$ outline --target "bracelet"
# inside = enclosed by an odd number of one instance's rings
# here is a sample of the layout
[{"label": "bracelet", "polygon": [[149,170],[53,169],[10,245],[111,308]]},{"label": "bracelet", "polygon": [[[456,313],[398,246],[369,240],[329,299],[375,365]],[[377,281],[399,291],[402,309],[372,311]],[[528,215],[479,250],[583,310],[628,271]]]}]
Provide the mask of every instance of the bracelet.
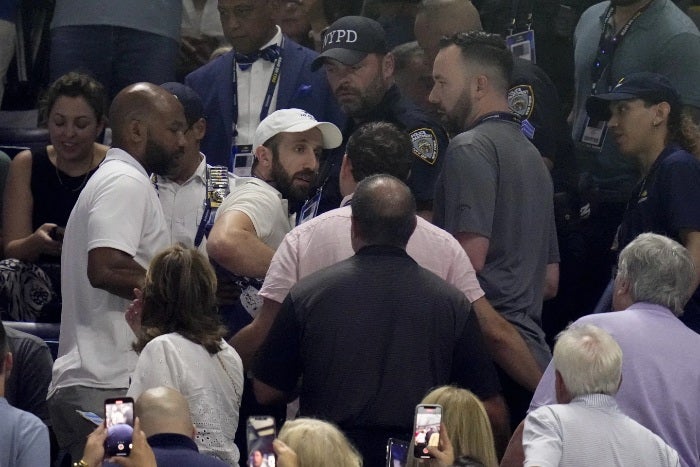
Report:
[{"label": "bracelet", "polygon": [[90,467],[88,463],[84,460],[82,458],[79,462],[75,462],[73,463],[73,467]]}]

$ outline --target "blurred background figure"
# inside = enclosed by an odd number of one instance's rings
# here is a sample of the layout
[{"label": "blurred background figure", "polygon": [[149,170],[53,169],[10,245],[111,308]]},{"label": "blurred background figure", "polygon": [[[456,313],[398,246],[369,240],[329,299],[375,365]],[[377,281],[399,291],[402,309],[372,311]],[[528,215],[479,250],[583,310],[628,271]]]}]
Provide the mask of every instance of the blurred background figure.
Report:
[{"label": "blurred background figure", "polygon": [[391,52],[394,57],[394,76],[396,84],[401,92],[401,94],[409,99],[431,115],[436,116],[437,114],[435,106],[429,103],[428,97],[433,86],[432,71],[432,64],[428,65],[424,51],[422,50],[417,41],[412,41],[396,46]]},{"label": "blurred background figure", "polygon": [[139,82],[148,82],[159,84],[174,80],[179,45],[183,6],[181,0],[122,0],[118,2],[106,2],[99,0],[56,0],[51,28],[50,74],[52,80],[72,70],[89,71],[105,86],[111,99],[127,85]]},{"label": "blurred background figure", "polygon": [[147,389],[166,385],[180,391],[189,403],[191,415],[197,431],[195,441],[201,452],[216,456],[232,465],[239,461],[239,451],[234,442],[243,386],[243,366],[237,352],[223,340],[226,330],[220,323],[216,305],[216,276],[207,259],[200,252],[177,245],[166,249],[155,256],[148,269],[143,290],[127,313],[127,320],[138,337],[133,348],[140,354],[127,395],[137,398]]},{"label": "blurred background figure", "polygon": [[308,7],[317,0],[306,1],[304,0],[278,0],[278,7],[273,10],[273,17],[277,25],[281,28],[282,32],[296,42],[310,49],[314,49],[314,40],[310,35],[311,25],[308,14]]},{"label": "blurred background figure", "polygon": [[213,52],[218,48],[228,44],[224,37],[217,6],[217,0],[182,0],[182,9],[181,37],[176,74],[177,80],[182,82],[187,74],[208,62]]},{"label": "blurred background figure", "polygon": [[106,96],[103,86],[91,77],[76,73],[68,73],[52,83],[42,107],[46,116],[51,144],[39,151],[22,150],[12,161],[5,189],[3,211],[3,240],[5,259],[0,262],[0,293],[3,319],[19,321],[40,321],[59,322],[61,309],[60,290],[60,260],[63,232],[74,204],[88,180],[105,157],[107,147],[95,142],[106,123]]},{"label": "blurred background figure", "polygon": [[16,30],[15,23],[19,0],[6,0],[0,3],[0,106],[2,103],[4,91],[5,77],[11,61],[15,53]]}]

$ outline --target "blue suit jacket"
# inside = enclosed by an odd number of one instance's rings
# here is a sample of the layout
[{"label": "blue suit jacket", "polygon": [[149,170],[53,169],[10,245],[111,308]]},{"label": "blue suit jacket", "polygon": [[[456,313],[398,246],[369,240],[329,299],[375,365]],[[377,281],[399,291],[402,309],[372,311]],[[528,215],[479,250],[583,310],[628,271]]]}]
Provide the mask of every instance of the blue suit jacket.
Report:
[{"label": "blue suit jacket", "polygon": [[[232,136],[233,110],[233,52],[229,52],[189,74],[185,79],[185,84],[193,89],[201,96],[207,121],[207,130],[200,149],[207,157],[208,164],[217,165],[229,165]],[[299,108],[311,113],[318,121],[329,121],[342,128],[345,119],[328,85],[325,74],[322,69],[315,72],[311,72],[311,62],[319,54],[298,44],[285,36],[282,51],[282,59],[276,109],[291,108]]]}]

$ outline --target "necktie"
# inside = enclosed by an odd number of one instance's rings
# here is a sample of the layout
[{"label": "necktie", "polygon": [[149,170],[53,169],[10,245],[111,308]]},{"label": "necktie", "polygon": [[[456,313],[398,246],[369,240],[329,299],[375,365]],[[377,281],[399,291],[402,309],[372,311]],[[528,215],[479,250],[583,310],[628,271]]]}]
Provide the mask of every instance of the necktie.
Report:
[{"label": "necktie", "polygon": [[238,66],[242,71],[249,69],[252,64],[258,60],[261,59],[273,62],[279,57],[280,53],[279,46],[275,44],[249,54],[235,53],[235,59]]}]

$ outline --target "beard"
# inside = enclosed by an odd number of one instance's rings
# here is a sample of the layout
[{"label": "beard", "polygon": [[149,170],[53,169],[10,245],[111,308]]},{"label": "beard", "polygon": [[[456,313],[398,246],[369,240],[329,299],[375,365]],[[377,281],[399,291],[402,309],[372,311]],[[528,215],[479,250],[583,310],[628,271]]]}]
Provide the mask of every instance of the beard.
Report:
[{"label": "beard", "polygon": [[145,160],[149,171],[162,176],[170,177],[176,174],[178,168],[178,164],[184,153],[184,149],[180,148],[176,151],[169,151],[159,143],[149,138],[146,143]]},{"label": "beard", "polygon": [[[334,91],[336,98],[341,109],[347,116],[355,118],[366,116],[373,112],[380,103],[386,92],[381,76],[377,75],[374,80],[370,82],[366,89],[362,92],[358,89],[347,86],[341,86]],[[338,98],[338,94],[343,95]]]},{"label": "beard", "polygon": [[469,117],[472,112],[473,104],[466,88],[459,97],[452,108],[449,112],[442,109],[440,111],[441,120],[447,132],[451,135],[456,135],[465,131],[466,131]]},{"label": "beard", "polygon": [[[275,154],[272,162],[271,181],[284,198],[288,200],[292,203],[301,203],[307,198],[309,191],[315,180],[317,173],[309,169],[300,171],[293,174],[289,174],[280,163],[278,158]],[[295,179],[300,177],[310,181],[308,184],[303,183],[299,184],[295,184]]]}]

